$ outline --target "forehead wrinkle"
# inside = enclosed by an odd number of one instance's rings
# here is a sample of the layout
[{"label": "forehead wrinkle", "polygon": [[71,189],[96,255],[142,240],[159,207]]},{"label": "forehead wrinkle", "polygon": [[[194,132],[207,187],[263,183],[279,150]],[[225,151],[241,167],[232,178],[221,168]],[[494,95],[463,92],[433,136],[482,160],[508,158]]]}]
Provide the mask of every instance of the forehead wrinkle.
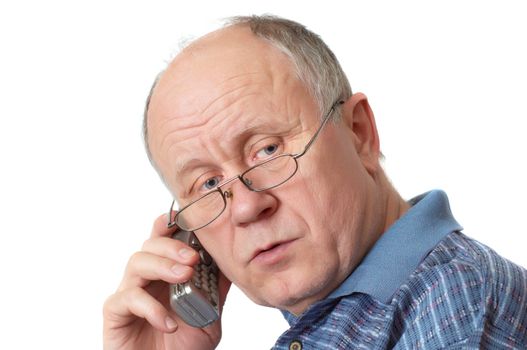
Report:
[{"label": "forehead wrinkle", "polygon": [[[217,130],[222,134],[215,140],[233,140],[242,136],[255,133],[259,131],[270,131],[291,124],[293,117],[287,113],[288,107],[280,106],[282,102],[276,101],[276,95],[271,91],[269,96],[269,88],[262,93],[262,90],[251,92],[247,91],[242,97],[226,98],[226,95],[242,89],[246,86],[233,89],[216,99],[215,102],[221,101],[225,103],[217,109],[220,109],[215,116],[211,110],[211,116],[206,117],[208,124],[218,120],[217,124],[209,126],[209,130]],[[230,113],[229,109],[238,104],[243,104],[235,111]],[[241,118],[242,115],[246,121],[245,123],[237,123],[232,121]],[[261,105],[259,111],[255,113],[253,107],[257,105]],[[212,109],[214,102],[207,106],[207,110]],[[288,97],[287,96],[279,96],[280,100]],[[252,86],[254,84],[246,84]],[[226,114],[228,116],[222,117]],[[225,123],[227,126],[223,127]]]},{"label": "forehead wrinkle", "polygon": [[[178,138],[174,134],[196,127],[202,126],[205,124],[205,120],[200,123],[190,124],[185,125],[181,128],[173,128],[167,127],[167,124],[178,122],[174,119],[177,117],[170,117],[172,118],[167,118],[162,121],[159,121],[158,130],[164,130],[162,129],[169,130],[167,133],[159,132],[162,136],[158,143],[159,149],[162,152],[167,143],[173,138]],[[171,148],[179,142],[175,142],[168,146],[167,154],[170,154]],[[186,139],[191,138],[196,135],[191,134],[185,137]],[[197,135],[197,132],[193,133]],[[179,119],[184,117],[180,117]]]},{"label": "forehead wrinkle", "polygon": [[[217,96],[211,101],[207,103],[204,107],[199,109],[187,116],[169,116],[160,118],[159,127],[161,129],[165,128],[167,124],[173,122],[176,117],[178,120],[178,131],[183,131],[190,128],[201,128],[205,127],[215,119],[214,111],[211,111],[213,108],[221,111],[230,107],[241,100],[241,99],[260,94],[256,91],[261,83],[255,83],[252,79],[239,86],[237,86],[223,92]],[[223,83],[220,86],[228,82],[247,75],[244,73],[229,78]],[[251,72],[250,74],[256,74],[259,72]],[[162,140],[161,147],[165,144]],[[244,90],[246,94],[242,94]],[[214,108],[218,104],[218,108]],[[228,95],[234,95],[232,97]]]},{"label": "forehead wrinkle", "polygon": [[207,117],[207,112],[218,104],[218,110],[228,109],[227,108],[245,98],[259,94],[268,90],[269,80],[273,80],[272,75],[267,72],[261,71],[255,71],[235,75],[227,78],[216,87],[218,94],[203,107],[199,113]]},{"label": "forehead wrinkle", "polygon": [[[241,93],[236,95],[229,99],[229,95],[235,94],[241,90],[245,90],[246,86],[250,86],[253,84],[246,84],[225,92],[206,105],[202,111],[203,117],[206,121],[203,125],[205,125],[212,121],[220,114],[227,109],[233,106],[234,104],[241,103],[243,99],[253,96],[261,95],[262,94],[255,91],[250,92],[248,91],[240,98]],[[215,110],[220,110],[215,114]]]}]

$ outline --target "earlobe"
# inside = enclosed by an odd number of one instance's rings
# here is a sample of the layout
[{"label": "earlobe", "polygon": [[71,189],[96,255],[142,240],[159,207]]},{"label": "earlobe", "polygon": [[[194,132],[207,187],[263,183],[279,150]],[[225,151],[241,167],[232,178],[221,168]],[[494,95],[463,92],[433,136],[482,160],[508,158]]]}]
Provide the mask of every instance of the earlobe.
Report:
[{"label": "earlobe", "polygon": [[343,121],[351,131],[356,152],[368,173],[373,174],[378,170],[379,166],[380,146],[379,139],[373,112],[369,104],[366,96],[362,93],[355,93],[344,104],[342,110],[342,115]]}]

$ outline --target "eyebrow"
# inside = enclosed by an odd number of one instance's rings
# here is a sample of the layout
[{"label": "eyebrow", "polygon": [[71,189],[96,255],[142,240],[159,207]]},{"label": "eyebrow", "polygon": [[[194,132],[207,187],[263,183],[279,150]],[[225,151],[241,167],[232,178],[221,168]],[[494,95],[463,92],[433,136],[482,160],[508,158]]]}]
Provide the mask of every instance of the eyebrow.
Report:
[{"label": "eyebrow", "polygon": [[203,163],[197,158],[192,158],[188,160],[186,160],[186,159],[182,161],[177,161],[175,165],[175,177],[178,178],[184,173],[190,170],[191,169],[195,168],[200,164],[198,163]]},{"label": "eyebrow", "polygon": [[[256,125],[251,125],[247,126],[237,133],[236,138],[230,138],[231,140],[238,139],[237,142],[242,144],[246,142],[249,137],[253,135],[263,131],[267,132],[271,134],[279,134],[279,130],[284,130],[286,125],[283,123],[275,123],[266,122]],[[176,161],[174,168],[175,170],[175,177],[178,178],[183,174],[194,168],[196,168],[205,162],[197,158],[193,157],[189,159],[184,158]]]}]

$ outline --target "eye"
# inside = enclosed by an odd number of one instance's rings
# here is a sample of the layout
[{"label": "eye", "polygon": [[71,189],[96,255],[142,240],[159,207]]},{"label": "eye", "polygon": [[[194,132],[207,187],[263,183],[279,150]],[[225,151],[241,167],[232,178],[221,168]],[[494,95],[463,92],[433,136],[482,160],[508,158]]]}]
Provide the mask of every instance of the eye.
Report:
[{"label": "eye", "polygon": [[202,189],[206,191],[214,189],[220,184],[220,178],[219,176],[215,176],[208,179],[202,184],[200,189]]},{"label": "eye", "polygon": [[278,145],[276,144],[269,144],[257,152],[256,156],[259,158],[266,158],[275,154],[278,150]]}]

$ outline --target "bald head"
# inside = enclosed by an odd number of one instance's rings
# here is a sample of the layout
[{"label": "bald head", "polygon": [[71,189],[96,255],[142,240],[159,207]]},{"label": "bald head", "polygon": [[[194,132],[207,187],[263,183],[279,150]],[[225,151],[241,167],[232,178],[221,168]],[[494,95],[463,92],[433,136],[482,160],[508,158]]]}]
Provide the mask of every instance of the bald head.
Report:
[{"label": "bald head", "polygon": [[160,77],[150,99],[150,107],[147,113],[149,119],[162,111],[172,113],[175,108],[182,117],[191,114],[204,114],[211,103],[209,93],[215,91],[223,91],[235,78],[262,72],[266,76],[270,78],[277,66],[284,70],[290,71],[292,76],[296,75],[294,67],[288,57],[270,44],[254,35],[247,26],[231,26],[211,33],[199,39],[183,50],[170,64]]}]

